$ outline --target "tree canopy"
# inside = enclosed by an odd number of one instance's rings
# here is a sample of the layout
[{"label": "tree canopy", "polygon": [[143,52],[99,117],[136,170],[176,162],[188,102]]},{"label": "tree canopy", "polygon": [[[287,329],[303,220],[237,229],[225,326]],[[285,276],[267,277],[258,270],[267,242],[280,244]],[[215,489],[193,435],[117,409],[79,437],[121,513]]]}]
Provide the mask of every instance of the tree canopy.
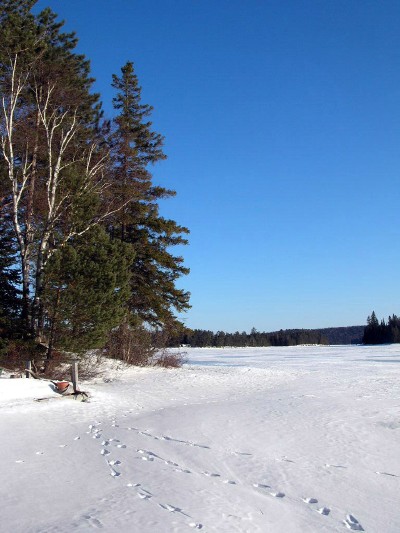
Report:
[{"label": "tree canopy", "polygon": [[0,332],[4,340],[17,331],[21,338],[46,345],[49,356],[53,349],[86,349],[104,344],[110,331],[122,324],[159,327],[178,322],[175,314],[189,308],[189,293],[176,287],[176,280],[188,272],[181,257],[171,254],[171,247],[186,243],[187,229],[159,215],[159,200],[173,196],[175,192],[154,184],[150,167],[165,158],[162,136],[153,130],[150,119],[152,107],[141,102],[141,89],[132,62],[127,62],[113,79],[115,116],[105,120],[101,108],[100,95],[94,93],[89,61],[75,50],[77,39],[74,33],[62,33],[63,24],[48,7],[38,14],[33,14],[34,0],[5,0],[0,7],[0,95],[3,103],[0,116],[0,294],[2,301],[0,312]]}]

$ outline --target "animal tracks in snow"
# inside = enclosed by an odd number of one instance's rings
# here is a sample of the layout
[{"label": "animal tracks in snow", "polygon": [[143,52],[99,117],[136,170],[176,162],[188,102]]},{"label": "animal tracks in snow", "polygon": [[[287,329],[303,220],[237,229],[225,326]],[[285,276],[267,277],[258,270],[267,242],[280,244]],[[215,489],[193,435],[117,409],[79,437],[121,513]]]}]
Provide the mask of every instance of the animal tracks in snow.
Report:
[{"label": "animal tracks in snow", "polygon": [[[122,474],[114,468],[122,465],[122,461],[118,459],[109,460],[108,457],[111,453],[111,447],[118,449],[126,449],[127,445],[121,443],[119,439],[113,437],[104,438],[101,442],[100,454],[104,457],[111,476],[118,479]],[[140,448],[135,448],[141,460],[152,462],[157,460],[171,467],[178,472],[191,473],[189,469],[181,468],[179,464],[171,460],[165,459],[159,455],[151,451]],[[180,443],[201,448],[209,448],[202,445],[166,436],[160,437],[155,436],[146,431],[140,431],[136,428],[129,427],[127,428],[120,428],[132,431],[136,431],[138,435],[152,438],[155,440],[161,440]],[[146,501],[152,500],[153,494],[142,487],[140,483],[130,483],[125,484],[127,488],[136,488],[137,497],[141,500]],[[177,513],[189,518],[191,518],[189,514],[185,513],[181,508],[168,503],[154,502],[161,508],[171,513]],[[91,424],[87,433],[89,437],[100,439],[102,435],[102,430]],[[93,517],[88,515],[87,520],[92,527],[102,527]],[[198,522],[189,522],[188,526],[195,529],[202,529],[203,525]],[[212,477],[220,477],[220,474],[205,472],[203,474]],[[234,484],[236,482],[226,479],[226,483]],[[114,420],[111,427],[118,427]]]},{"label": "animal tracks in snow", "polygon": [[254,486],[253,487],[262,489],[266,489],[271,488],[269,485],[256,483],[252,485]]},{"label": "animal tracks in snow", "polygon": [[260,489],[275,498],[284,498],[286,494],[280,491],[270,491],[271,487],[270,485],[258,483],[254,483],[253,486],[255,488]]},{"label": "animal tracks in snow", "polygon": [[202,474],[208,477],[220,477],[220,474],[216,473],[209,472],[207,471],[203,471]]},{"label": "animal tracks in snow", "polygon": [[346,527],[351,530],[356,531],[364,531],[363,527],[361,525],[357,519],[352,515],[348,514],[343,522]]},{"label": "animal tracks in snow", "polygon": [[318,503],[318,499],[312,497],[310,498],[302,498],[303,502],[310,504],[314,504]]},{"label": "animal tracks in snow", "polygon": [[182,509],[169,504],[161,504],[160,502],[159,507],[160,507],[169,512],[175,513],[175,512],[183,514],[185,516],[189,516],[185,513],[184,513]]},{"label": "animal tracks in snow", "polygon": [[294,463],[296,462],[292,460],[287,458],[285,455],[284,457],[275,459],[277,460],[277,461],[290,463]]},{"label": "animal tracks in snow", "polygon": [[99,520],[91,515],[84,515],[84,517],[83,517],[91,527],[98,529],[102,529],[103,527],[103,525],[100,520]]},{"label": "animal tracks in snow", "polygon": [[399,477],[398,475],[386,472],[384,472],[376,471],[375,473],[379,475],[381,475],[393,477]]},{"label": "animal tracks in snow", "polygon": [[[100,447],[100,452],[104,457],[110,476],[120,479],[124,473],[123,465],[127,463],[128,456],[121,460],[112,456],[112,460],[108,456],[115,451],[127,449],[127,453],[135,454],[131,458],[152,463],[162,463],[176,472],[203,476],[218,483],[232,486],[231,490],[236,491],[238,482],[212,470],[199,470],[191,471],[168,457],[165,451],[174,445],[188,446],[201,450],[208,454],[212,447],[203,444],[162,434],[157,435],[151,430],[143,430],[132,426],[124,427],[119,425],[114,418],[110,427],[118,428],[116,436],[120,436],[122,431],[130,431],[130,440],[125,444],[117,438],[104,434],[98,423],[89,425],[88,437],[98,440]],[[155,505],[169,513],[187,517],[186,526],[195,529],[203,529],[203,524],[194,520],[181,507],[160,501],[156,496],[144,489],[141,482],[129,482],[124,484],[126,490],[134,488],[134,494],[138,499],[151,505]],[[310,510],[330,519],[332,515],[330,507],[318,506],[318,498],[312,496],[292,498],[286,498],[285,492],[272,488],[268,483],[253,483],[253,487],[261,494],[280,500],[286,500],[281,504],[285,506],[297,499],[310,506]],[[352,514],[347,514],[345,519],[340,522],[348,529],[355,531],[365,531],[359,522]],[[158,441],[156,450],[158,453],[132,445],[135,440],[144,438]],[[234,450],[227,453],[237,457],[237,461],[246,461],[253,458],[253,454],[246,451]],[[284,455],[275,457],[275,461],[291,464],[296,468],[296,462]],[[91,514],[87,524],[95,528],[103,527],[101,522],[96,523],[96,519]],[[324,467],[332,469],[348,469],[346,465],[326,463]],[[375,474],[392,477],[400,477],[395,474],[377,471]],[[36,452],[40,455],[45,452]]]},{"label": "animal tracks in snow", "polygon": [[139,498],[143,500],[147,500],[151,498],[152,498],[152,494],[148,492],[143,490],[139,490],[137,493]]},{"label": "animal tracks in snow", "polygon": [[231,453],[232,455],[241,456],[247,456],[249,457],[253,455],[251,453],[235,451],[232,451]]},{"label": "animal tracks in snow", "polygon": [[112,468],[110,468],[110,475],[113,477],[118,477],[120,476],[120,472],[119,472]]},{"label": "animal tracks in snow", "polygon": [[210,447],[205,445],[198,444],[190,441],[188,441],[177,439],[167,436],[163,435],[161,438],[161,440],[162,440],[179,443],[182,444],[189,446],[194,447],[205,449],[210,449]]}]

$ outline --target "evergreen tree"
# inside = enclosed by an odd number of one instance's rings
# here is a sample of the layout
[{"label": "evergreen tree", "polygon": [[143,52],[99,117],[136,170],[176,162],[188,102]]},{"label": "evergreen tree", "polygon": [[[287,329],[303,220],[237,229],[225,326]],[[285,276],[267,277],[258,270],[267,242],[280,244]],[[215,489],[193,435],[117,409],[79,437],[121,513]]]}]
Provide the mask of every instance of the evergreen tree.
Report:
[{"label": "evergreen tree", "polygon": [[61,33],[62,23],[56,22],[56,15],[47,9],[34,16],[30,10],[36,2],[23,0],[15,2],[7,1],[0,12],[0,28],[3,38],[0,48],[0,92],[4,103],[0,121],[1,149],[0,171],[2,198],[2,222],[12,226],[17,244],[22,286],[22,308],[26,335],[43,342],[45,309],[43,298],[46,267],[53,255],[71,240],[85,233],[92,227],[101,223],[112,213],[122,207],[118,195],[111,196],[111,188],[105,180],[108,156],[99,127],[100,114],[98,96],[90,93],[92,82],[88,62],[83,56],[73,53],[77,41],[74,34]]},{"label": "evergreen tree", "polygon": [[[19,330],[19,320],[21,304],[20,291],[18,287],[20,282],[19,273],[15,267],[15,244],[10,227],[5,224],[0,224],[0,339],[3,339],[15,336]],[[0,223],[5,221],[0,220]]]},{"label": "evergreen tree", "polygon": [[148,119],[152,111],[152,107],[141,102],[141,89],[132,63],[128,62],[121,70],[121,77],[114,75],[112,86],[117,92],[113,102],[115,108],[119,113],[114,122],[114,129],[111,140],[115,180],[123,196],[133,197],[133,201],[117,214],[108,229],[113,238],[131,243],[135,251],[135,259],[131,268],[131,297],[129,309],[134,322],[144,322],[154,325],[164,325],[175,321],[174,311],[185,311],[189,306],[189,293],[176,287],[176,279],[190,271],[183,266],[182,257],[172,255],[169,251],[170,247],[188,243],[184,236],[188,233],[187,229],[178,225],[175,221],[166,219],[159,214],[158,200],[174,196],[174,191],[153,185],[149,166],[165,158],[162,148],[163,144],[163,137],[151,129],[152,124]]},{"label": "evergreen tree", "polygon": [[364,331],[363,342],[365,344],[379,344],[383,342],[383,334],[382,336],[383,331],[382,324],[381,327],[374,311],[367,318],[367,325]]},{"label": "evergreen tree", "polygon": [[[120,325],[147,324],[171,328],[176,322],[175,313],[189,308],[189,294],[176,287],[176,280],[189,271],[183,265],[183,259],[170,253],[170,247],[186,243],[187,229],[159,215],[159,200],[173,196],[175,192],[153,185],[149,166],[165,158],[162,148],[163,138],[152,130],[148,118],[153,108],[141,103],[141,90],[131,62],[121,70],[121,77],[113,76],[113,86],[116,90],[114,105],[118,115],[112,123],[103,122],[98,95],[91,92],[93,82],[86,57],[75,53],[77,41],[75,33],[62,33],[63,24],[49,8],[33,15],[34,0],[4,0],[0,5],[0,94],[3,104],[0,114],[0,263],[1,328],[13,321],[20,311],[24,337],[46,345],[49,358],[54,348],[77,350],[101,345],[107,333]],[[21,299],[18,292],[19,282],[22,288]]]},{"label": "evergreen tree", "polygon": [[61,346],[65,349],[81,352],[85,350],[104,346],[108,333],[122,322],[126,304],[129,298],[129,266],[133,259],[132,248],[119,241],[112,241],[102,228],[96,227],[83,236],[75,239],[56,253],[52,258],[47,269],[44,296],[47,312],[45,323],[51,351],[54,346]]}]

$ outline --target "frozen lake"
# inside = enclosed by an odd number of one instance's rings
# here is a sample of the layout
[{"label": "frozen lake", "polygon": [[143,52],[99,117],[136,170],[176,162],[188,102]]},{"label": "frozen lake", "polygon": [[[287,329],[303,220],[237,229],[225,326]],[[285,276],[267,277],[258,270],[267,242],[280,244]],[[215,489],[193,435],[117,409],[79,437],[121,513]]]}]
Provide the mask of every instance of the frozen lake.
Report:
[{"label": "frozen lake", "polygon": [[239,349],[187,349],[188,362],[182,369],[130,369],[108,377],[109,383],[100,378],[84,387],[92,393],[91,404],[82,404],[60,399],[37,403],[28,398],[45,394],[46,384],[32,384],[32,380],[18,380],[18,400],[13,401],[8,380],[0,379],[0,444],[2,459],[2,530],[17,533],[55,533],[84,532],[97,529],[112,533],[168,533],[195,530],[218,533],[302,533],[339,532],[347,530],[375,533],[398,533],[400,529],[398,502],[400,484],[400,346],[302,347]]}]

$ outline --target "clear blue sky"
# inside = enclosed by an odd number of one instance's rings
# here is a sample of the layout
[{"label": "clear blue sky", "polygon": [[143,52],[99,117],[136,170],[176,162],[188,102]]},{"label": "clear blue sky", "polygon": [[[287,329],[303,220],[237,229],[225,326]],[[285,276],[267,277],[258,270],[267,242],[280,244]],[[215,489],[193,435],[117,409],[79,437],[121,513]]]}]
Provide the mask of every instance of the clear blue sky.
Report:
[{"label": "clear blue sky", "polygon": [[90,57],[97,90],[102,93],[105,111],[111,113],[110,79],[128,59],[133,61],[143,89],[143,101],[154,106],[153,128],[165,136],[168,159],[154,169],[155,181],[177,191],[177,197],[161,206],[164,214],[191,228],[190,246],[181,250],[191,274],[179,283],[192,293],[192,307],[185,319],[187,326],[228,331],[256,329],[268,331],[296,327],[320,327],[363,324],[373,308],[379,317],[400,311],[400,186],[400,2],[396,0],[140,0],[40,0],[38,7],[50,6],[80,38],[79,51]]}]

